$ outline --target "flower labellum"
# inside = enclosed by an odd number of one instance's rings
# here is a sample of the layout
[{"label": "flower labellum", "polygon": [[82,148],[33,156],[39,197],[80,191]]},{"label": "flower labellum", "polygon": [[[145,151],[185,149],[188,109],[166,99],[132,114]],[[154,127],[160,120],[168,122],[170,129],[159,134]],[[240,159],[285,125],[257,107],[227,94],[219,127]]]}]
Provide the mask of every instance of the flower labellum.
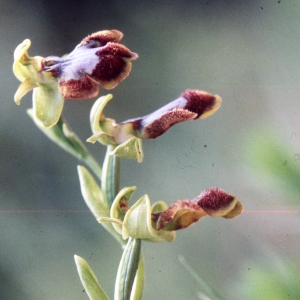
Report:
[{"label": "flower labellum", "polygon": [[152,213],[152,219],[156,224],[156,229],[170,231],[186,228],[193,224],[203,217],[207,216],[216,217],[222,217],[228,219],[233,218],[241,214],[243,208],[241,202],[233,195],[229,194],[223,190],[214,188],[204,190],[197,198],[190,200],[179,200],[174,203],[165,210],[158,212]]},{"label": "flower labellum", "polygon": [[128,120],[118,124],[115,128],[115,138],[120,141],[127,137],[129,133],[141,139],[153,139],[158,137],[164,133],[175,124],[191,120],[195,120],[200,118],[204,118],[212,114],[220,107],[222,100],[220,96],[211,94],[200,90],[187,90],[180,95],[181,96],[161,108],[146,116]]},{"label": "flower labellum", "polygon": [[213,217],[233,218],[238,215],[242,212],[242,207],[241,202],[236,199],[235,195],[231,195],[225,192],[224,190],[216,188],[207,189],[202,192],[195,200],[197,201],[197,205],[203,209],[207,214]]},{"label": "flower labellum", "polygon": [[75,47],[71,53],[64,57],[49,56],[44,59],[44,71],[49,72],[58,79],[59,88],[64,98],[77,99],[89,99],[97,96],[99,92],[99,88],[98,84],[107,89],[111,89],[115,87],[128,76],[131,70],[131,64],[130,60],[138,59],[138,55],[119,43],[123,36],[121,32],[117,30],[105,30],[94,33],[83,39],[81,43]]}]

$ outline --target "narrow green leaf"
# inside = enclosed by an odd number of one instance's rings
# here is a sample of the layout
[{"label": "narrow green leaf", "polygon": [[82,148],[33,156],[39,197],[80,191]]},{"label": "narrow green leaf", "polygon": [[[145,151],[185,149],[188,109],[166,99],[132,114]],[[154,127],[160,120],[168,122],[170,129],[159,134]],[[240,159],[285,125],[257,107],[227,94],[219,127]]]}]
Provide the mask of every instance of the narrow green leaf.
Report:
[{"label": "narrow green leaf", "polygon": [[96,218],[105,217],[110,217],[110,207],[105,198],[103,192],[93,177],[86,168],[82,166],[77,166],[79,176],[81,191],[84,199],[87,205]]},{"label": "narrow green leaf", "polygon": [[130,297],[134,281],[139,263],[140,258],[141,246],[141,239],[136,239],[130,238],[124,250],[118,269],[115,287],[114,300],[130,300]]},{"label": "narrow green leaf", "polygon": [[[88,170],[82,166],[78,166],[78,171],[80,183],[81,191],[83,197],[87,205],[95,217],[96,219],[101,218],[110,218],[110,206],[107,202],[106,198],[103,192],[100,188],[95,180]],[[111,234],[116,238],[121,245],[123,245],[127,242],[122,239],[121,235],[117,233],[111,223],[101,223],[102,226]]]},{"label": "narrow green leaf", "polygon": [[88,295],[90,300],[109,300],[108,296],[106,294],[103,290],[98,281],[94,273],[86,261],[82,258],[76,255],[74,255],[74,257],[78,273],[80,277],[80,279]]}]

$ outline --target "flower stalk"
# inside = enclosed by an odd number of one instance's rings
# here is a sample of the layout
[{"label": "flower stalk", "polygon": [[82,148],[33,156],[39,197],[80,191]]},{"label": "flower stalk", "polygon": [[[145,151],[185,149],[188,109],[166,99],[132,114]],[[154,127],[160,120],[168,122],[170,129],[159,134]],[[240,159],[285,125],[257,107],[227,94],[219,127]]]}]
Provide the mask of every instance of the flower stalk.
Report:
[{"label": "flower stalk", "polygon": [[120,158],[117,156],[112,154],[113,151],[115,147],[111,145],[108,145],[103,165],[103,172],[101,180],[101,187],[103,191],[106,196],[107,201],[109,205],[113,205],[112,204],[116,196],[120,189]]}]

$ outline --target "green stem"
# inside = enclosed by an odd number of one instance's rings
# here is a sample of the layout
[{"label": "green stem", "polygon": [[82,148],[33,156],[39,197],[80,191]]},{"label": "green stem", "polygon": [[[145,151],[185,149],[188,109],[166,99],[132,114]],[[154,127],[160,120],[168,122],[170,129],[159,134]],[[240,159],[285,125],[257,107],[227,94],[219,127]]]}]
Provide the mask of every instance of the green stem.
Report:
[{"label": "green stem", "polygon": [[42,126],[37,122],[33,115],[32,109],[28,109],[27,112],[37,126],[47,137],[64,150],[78,159],[82,161],[94,172],[97,177],[101,180],[101,176],[102,172],[101,167],[96,160],[91,154],[88,150],[85,145],[73,131],[72,131],[64,120],[62,116],[61,116],[56,125],[50,128],[46,128]]},{"label": "green stem", "polygon": [[115,147],[111,145],[107,146],[107,150],[103,165],[101,183],[101,187],[106,196],[108,204],[111,206],[116,196],[120,189],[120,158],[114,155],[110,155],[110,154],[114,149]]},{"label": "green stem", "polygon": [[140,255],[138,267],[134,281],[130,298],[130,300],[141,300],[142,298],[145,280],[145,270],[144,259],[141,251]]},{"label": "green stem", "polygon": [[97,177],[100,181],[102,177],[102,169],[101,167],[93,156],[89,153],[88,154],[88,155],[82,159],[86,165],[90,168]]},{"label": "green stem", "polygon": [[[133,286],[140,260],[141,248],[141,239],[135,239],[130,237],[124,250],[122,256],[119,266],[116,279],[114,299],[117,300],[130,300]],[[143,279],[142,281],[139,283],[143,283]],[[141,289],[141,287],[138,288]],[[136,282],[135,285],[136,287]]]}]

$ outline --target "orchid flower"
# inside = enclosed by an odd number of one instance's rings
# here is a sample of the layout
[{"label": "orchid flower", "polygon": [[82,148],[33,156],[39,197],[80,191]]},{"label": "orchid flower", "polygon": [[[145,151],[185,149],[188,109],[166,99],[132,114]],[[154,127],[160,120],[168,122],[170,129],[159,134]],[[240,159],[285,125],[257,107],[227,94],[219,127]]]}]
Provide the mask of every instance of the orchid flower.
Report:
[{"label": "orchid flower", "polygon": [[117,30],[105,30],[94,33],[83,39],[68,56],[62,58],[54,56],[46,57],[44,61],[44,71],[49,72],[58,79],[59,88],[64,98],[79,99],[88,99],[96,97],[99,92],[99,84],[107,89],[111,89],[115,87],[128,76],[131,70],[131,64],[130,60],[138,59],[138,55],[119,43],[123,36],[121,32]]},{"label": "orchid flower", "polygon": [[207,216],[216,217],[222,217],[228,219],[238,216],[242,211],[242,203],[236,199],[235,195],[231,195],[221,189],[215,188],[205,189],[198,197],[191,200],[179,200],[173,204],[167,209],[161,212],[153,214],[153,219],[156,223],[157,230],[164,230],[171,231],[186,228],[193,224],[203,217]]},{"label": "orchid flower", "polygon": [[121,190],[117,196],[110,210],[110,217],[104,216],[97,219],[101,223],[111,223],[116,231],[121,235],[124,240],[130,237],[158,242],[171,241],[175,238],[175,231],[181,229],[187,228],[205,216],[218,217],[229,219],[233,218],[241,214],[243,208],[241,202],[236,199],[235,195],[231,195],[223,190],[215,188],[207,189],[197,197],[191,200],[178,200],[169,207],[162,201],[155,203],[151,206],[149,196],[145,195],[137,201],[133,206],[129,207],[129,201],[136,187],[128,187]]},{"label": "orchid flower", "polygon": [[103,110],[108,101],[112,99],[112,95],[102,96],[93,105],[90,116],[91,127],[94,134],[87,141],[93,143],[97,141],[105,145],[115,145],[116,148],[112,154],[129,158],[137,158],[140,163],[143,157],[141,144],[141,140],[146,139],[153,139],[158,137],[164,133],[170,128],[176,124],[181,122],[203,118],[210,116],[220,107],[222,100],[220,96],[197,90],[186,90],[178,98],[159,109],[143,117],[128,120],[117,124],[113,119],[106,118],[103,113]]},{"label": "orchid flower", "polygon": [[45,58],[38,56],[34,57],[30,57],[27,52],[32,42],[28,38],[20,44],[16,49],[14,53],[13,73],[22,82],[16,93],[14,99],[18,106],[23,96],[33,89],[33,116],[43,127],[51,127],[57,123],[61,114],[63,108],[64,98],[77,99],[89,99],[97,96],[99,92],[99,84],[107,89],[111,89],[115,87],[130,74],[131,66],[130,60],[138,59],[138,55],[119,43],[123,36],[122,32],[115,30],[105,30],[94,33],[84,39],[70,54],[63,57],[51,56]]}]

